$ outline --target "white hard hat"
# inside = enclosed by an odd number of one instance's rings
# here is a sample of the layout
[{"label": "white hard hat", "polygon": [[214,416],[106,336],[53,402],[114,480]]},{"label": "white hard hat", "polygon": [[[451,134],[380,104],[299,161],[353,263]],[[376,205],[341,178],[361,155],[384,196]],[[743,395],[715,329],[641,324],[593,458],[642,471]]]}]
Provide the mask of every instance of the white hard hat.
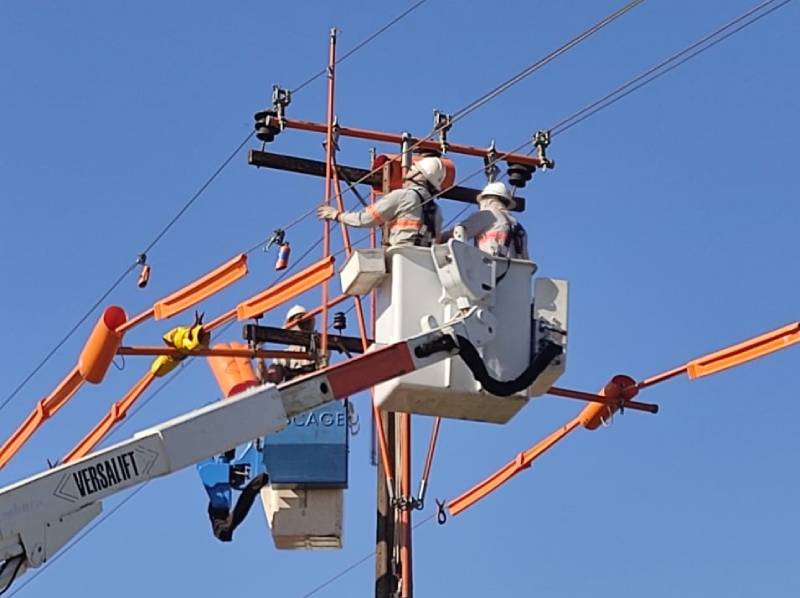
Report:
[{"label": "white hard hat", "polygon": [[477,197],[478,201],[488,197],[498,197],[503,203],[507,205],[510,210],[516,207],[516,202],[509,191],[506,185],[502,182],[491,182],[486,185],[482,191]]},{"label": "white hard hat", "polygon": [[308,310],[302,305],[298,304],[292,307],[287,313],[285,319],[286,322],[302,314],[306,314]]},{"label": "white hard hat", "polygon": [[409,177],[416,173],[420,173],[437,191],[441,191],[446,174],[446,170],[442,160],[437,157],[425,157],[415,162],[409,172]]}]

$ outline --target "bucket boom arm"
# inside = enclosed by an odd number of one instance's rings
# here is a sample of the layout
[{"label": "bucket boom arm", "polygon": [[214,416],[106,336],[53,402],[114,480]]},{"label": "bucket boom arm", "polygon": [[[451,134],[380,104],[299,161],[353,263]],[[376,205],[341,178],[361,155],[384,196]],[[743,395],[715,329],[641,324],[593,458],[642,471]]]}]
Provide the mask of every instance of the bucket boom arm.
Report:
[{"label": "bucket boom arm", "polygon": [[129,439],[70,463],[65,464],[16,483],[0,491],[0,592],[27,570],[42,565],[100,513],[102,499],[145,481],[172,473],[259,437],[275,433],[284,428],[290,418],[444,359],[458,351],[458,337],[476,339],[487,335],[476,308],[445,325],[407,340],[380,347],[365,354],[277,387],[269,384],[252,388],[238,395],[193,411],[137,433]]}]

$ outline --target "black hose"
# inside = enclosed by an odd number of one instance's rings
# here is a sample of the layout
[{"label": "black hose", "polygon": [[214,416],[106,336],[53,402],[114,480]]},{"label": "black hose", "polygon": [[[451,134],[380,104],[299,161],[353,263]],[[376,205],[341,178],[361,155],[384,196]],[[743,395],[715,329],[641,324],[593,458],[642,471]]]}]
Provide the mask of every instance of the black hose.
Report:
[{"label": "black hose", "polygon": [[507,381],[498,380],[492,377],[487,370],[482,358],[473,344],[465,337],[457,335],[457,339],[459,347],[459,354],[474,376],[481,384],[486,391],[497,396],[509,396],[529,387],[550,364],[556,358],[563,353],[562,347],[549,341],[545,341],[543,349],[537,354],[526,370],[514,379]]}]

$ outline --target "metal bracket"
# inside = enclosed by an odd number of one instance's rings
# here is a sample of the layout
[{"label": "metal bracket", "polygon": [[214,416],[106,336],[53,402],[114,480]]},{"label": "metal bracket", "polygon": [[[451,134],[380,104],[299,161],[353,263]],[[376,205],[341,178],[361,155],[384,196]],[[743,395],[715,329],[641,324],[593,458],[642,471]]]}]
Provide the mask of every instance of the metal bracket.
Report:
[{"label": "metal bracket", "polygon": [[274,244],[281,245],[285,242],[285,232],[283,229],[277,228],[272,233],[263,249],[266,253]]},{"label": "metal bracket", "polygon": [[546,148],[550,145],[551,135],[550,130],[538,130],[533,137],[533,145],[537,150],[537,154],[541,163],[540,168],[543,170],[555,168],[555,161],[548,158],[546,154]]},{"label": "metal bracket", "polygon": [[488,182],[490,183],[495,181],[500,172],[500,168],[497,166],[498,156],[495,141],[493,138],[484,158],[484,171]]},{"label": "metal bracket", "polygon": [[281,132],[285,127],[286,121],[285,110],[291,102],[291,91],[287,89],[282,88],[278,85],[273,85],[272,100],[273,109],[275,110]]},{"label": "metal bracket", "polygon": [[447,152],[449,146],[447,140],[447,135],[452,126],[453,122],[452,115],[442,112],[438,110],[434,110],[434,130],[439,133],[439,137],[440,149],[443,154]]},{"label": "metal bracket", "polygon": [[392,499],[391,502],[392,506],[400,511],[421,510],[424,506],[423,502],[412,496],[400,496]]}]

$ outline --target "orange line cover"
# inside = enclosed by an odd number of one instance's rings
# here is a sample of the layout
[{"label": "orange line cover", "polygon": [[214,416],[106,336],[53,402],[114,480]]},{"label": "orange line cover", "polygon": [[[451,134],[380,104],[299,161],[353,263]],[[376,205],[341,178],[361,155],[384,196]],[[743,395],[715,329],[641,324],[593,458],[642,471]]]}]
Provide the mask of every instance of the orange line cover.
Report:
[{"label": "orange line cover", "polygon": [[313,288],[334,275],[334,258],[330,256],[323,259],[283,281],[272,286],[261,293],[239,304],[236,309],[237,317],[240,321],[259,316],[303,293]]},{"label": "orange line cover", "polygon": [[153,310],[155,319],[160,320],[171,317],[183,311],[220,291],[247,274],[247,254],[240,254],[213,271],[169,296],[155,303]]}]

